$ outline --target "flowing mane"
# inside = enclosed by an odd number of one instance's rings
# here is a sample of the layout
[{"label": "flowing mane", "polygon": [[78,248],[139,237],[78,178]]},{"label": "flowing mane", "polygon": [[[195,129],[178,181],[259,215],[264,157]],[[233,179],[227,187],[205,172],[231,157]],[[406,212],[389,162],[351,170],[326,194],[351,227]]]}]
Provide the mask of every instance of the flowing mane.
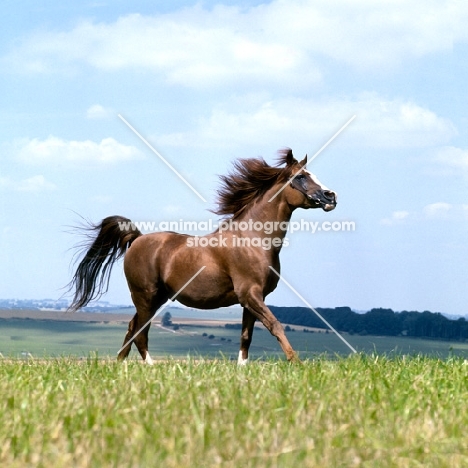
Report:
[{"label": "flowing mane", "polygon": [[284,182],[291,177],[291,166],[288,162],[292,160],[292,150],[288,148],[279,152],[278,162],[276,166],[271,166],[265,162],[263,158],[258,158],[240,159],[234,163],[234,170],[227,175],[220,176],[222,185],[218,192],[217,202],[218,208],[213,210],[215,214],[224,215],[233,219],[239,217],[244,210],[258,199],[277,182]]}]

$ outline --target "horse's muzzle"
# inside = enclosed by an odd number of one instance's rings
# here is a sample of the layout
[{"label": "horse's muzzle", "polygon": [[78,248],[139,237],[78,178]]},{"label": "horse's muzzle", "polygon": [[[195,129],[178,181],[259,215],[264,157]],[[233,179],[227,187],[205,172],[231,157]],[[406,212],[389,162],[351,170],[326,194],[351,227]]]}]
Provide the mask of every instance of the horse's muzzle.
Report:
[{"label": "horse's muzzle", "polygon": [[309,196],[310,200],[315,202],[325,211],[332,211],[336,207],[337,203],[337,197],[336,193],[330,190],[318,190],[313,196]]}]

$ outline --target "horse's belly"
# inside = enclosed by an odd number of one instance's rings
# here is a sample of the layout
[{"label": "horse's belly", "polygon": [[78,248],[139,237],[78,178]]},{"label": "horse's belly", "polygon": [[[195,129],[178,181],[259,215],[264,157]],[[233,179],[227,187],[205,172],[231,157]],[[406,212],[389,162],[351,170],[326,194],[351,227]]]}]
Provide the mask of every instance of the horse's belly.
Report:
[{"label": "horse's belly", "polygon": [[239,303],[237,297],[233,294],[222,297],[202,298],[187,297],[183,296],[175,299],[185,306],[190,307],[201,309],[216,309],[222,307],[226,307],[234,305]]},{"label": "horse's belly", "polygon": [[205,268],[188,278],[186,274],[177,277],[168,278],[166,282],[166,287],[170,289],[170,297],[186,306],[204,309],[212,309],[230,306],[238,303],[238,298],[234,291],[231,278],[216,269]]},{"label": "horse's belly", "polygon": [[213,309],[230,306],[238,303],[238,299],[237,296],[231,288],[230,290],[223,288],[216,288],[212,287],[199,289],[187,287],[187,291],[179,292],[176,297],[175,300],[188,307],[191,307],[203,309]]}]

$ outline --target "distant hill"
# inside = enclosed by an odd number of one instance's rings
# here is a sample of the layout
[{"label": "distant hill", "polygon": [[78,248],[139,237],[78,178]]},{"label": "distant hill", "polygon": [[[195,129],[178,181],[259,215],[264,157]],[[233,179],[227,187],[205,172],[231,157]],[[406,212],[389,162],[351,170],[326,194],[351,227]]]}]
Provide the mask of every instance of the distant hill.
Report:
[{"label": "distant hill", "polygon": [[[0,309],[6,310],[15,309],[42,310],[50,310],[63,311],[67,309],[71,301],[66,300],[42,299],[38,300],[10,299],[0,299]],[[130,308],[133,309],[133,306],[115,305],[105,301],[95,301],[89,306],[82,309],[87,312],[107,312]]]},{"label": "distant hill", "polygon": [[[396,312],[391,309],[375,308],[365,312],[357,312],[348,307],[338,307],[336,308],[317,308],[318,312],[335,328],[339,331],[362,335],[403,336],[431,338],[464,341],[468,340],[468,321],[463,317],[447,317],[440,313],[411,311]],[[289,307],[269,306],[275,315],[281,323],[299,326],[327,329],[327,326],[307,307]],[[219,320],[241,320],[242,311],[240,307],[225,308],[207,311],[187,308],[178,308],[171,305],[168,309],[174,317]],[[63,311],[67,309],[70,301],[49,299],[35,300],[0,299],[0,310],[22,309],[44,311]],[[82,310],[86,312],[113,313],[134,313],[134,307],[126,305],[117,305],[104,301],[97,301]]]},{"label": "distant hill", "polygon": [[[434,338],[449,340],[464,341],[468,340],[468,322],[464,317],[460,317],[456,320],[449,319],[440,313],[409,311],[395,312],[391,309],[376,308],[364,313],[357,313],[348,307],[339,307],[335,308],[317,308],[317,310],[335,329],[352,334],[366,335],[399,336]],[[298,326],[321,328],[328,328],[313,311],[305,307],[285,307],[269,306],[280,322]]]}]

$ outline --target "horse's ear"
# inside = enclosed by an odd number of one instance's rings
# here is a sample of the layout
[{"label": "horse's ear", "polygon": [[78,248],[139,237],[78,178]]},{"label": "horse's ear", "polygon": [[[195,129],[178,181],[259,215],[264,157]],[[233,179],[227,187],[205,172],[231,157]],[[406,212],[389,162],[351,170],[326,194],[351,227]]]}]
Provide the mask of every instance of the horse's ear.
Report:
[{"label": "horse's ear", "polygon": [[288,166],[290,166],[296,163],[297,163],[297,161],[294,157],[291,149],[288,149],[286,152],[286,156],[285,158],[287,167]]},{"label": "horse's ear", "polygon": [[301,167],[303,167],[307,165],[307,154],[306,154],[303,160],[299,163]]}]

